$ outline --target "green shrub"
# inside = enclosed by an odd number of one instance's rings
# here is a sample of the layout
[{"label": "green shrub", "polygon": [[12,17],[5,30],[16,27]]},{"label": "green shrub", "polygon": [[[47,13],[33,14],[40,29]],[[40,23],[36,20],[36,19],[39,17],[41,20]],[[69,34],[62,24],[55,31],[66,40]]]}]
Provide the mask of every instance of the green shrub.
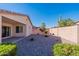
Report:
[{"label": "green shrub", "polygon": [[12,56],[16,55],[16,44],[10,43],[3,43],[1,44],[0,45],[0,56]]},{"label": "green shrub", "polygon": [[75,45],[67,44],[55,44],[52,48],[52,54],[54,54],[56,56],[79,56],[79,45]]}]

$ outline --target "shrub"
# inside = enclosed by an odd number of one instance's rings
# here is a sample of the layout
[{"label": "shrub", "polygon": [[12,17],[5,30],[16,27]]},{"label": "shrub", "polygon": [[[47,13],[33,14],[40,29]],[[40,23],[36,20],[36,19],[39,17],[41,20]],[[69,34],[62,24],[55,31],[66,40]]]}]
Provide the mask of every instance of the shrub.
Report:
[{"label": "shrub", "polygon": [[12,56],[16,55],[16,44],[10,43],[12,44],[8,43],[3,43],[1,44],[0,45],[0,56]]},{"label": "shrub", "polygon": [[55,44],[52,48],[52,53],[56,56],[79,56],[79,45],[75,45],[67,44]]}]

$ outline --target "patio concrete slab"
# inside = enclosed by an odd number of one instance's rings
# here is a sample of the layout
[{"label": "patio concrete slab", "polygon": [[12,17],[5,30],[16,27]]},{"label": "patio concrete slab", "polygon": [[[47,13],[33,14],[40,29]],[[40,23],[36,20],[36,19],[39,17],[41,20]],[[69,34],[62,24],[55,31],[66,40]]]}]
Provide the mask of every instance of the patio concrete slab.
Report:
[{"label": "patio concrete slab", "polygon": [[2,43],[7,43],[5,42],[11,43],[15,43],[20,40],[24,38],[25,37],[12,37],[10,38],[2,39]]}]

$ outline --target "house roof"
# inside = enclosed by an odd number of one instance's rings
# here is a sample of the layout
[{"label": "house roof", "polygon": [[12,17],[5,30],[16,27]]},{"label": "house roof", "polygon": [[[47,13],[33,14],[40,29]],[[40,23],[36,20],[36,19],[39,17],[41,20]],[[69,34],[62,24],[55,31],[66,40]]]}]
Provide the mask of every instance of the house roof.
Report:
[{"label": "house roof", "polygon": [[33,26],[34,30],[35,29],[41,28],[39,27]]},{"label": "house roof", "polygon": [[21,13],[14,12],[2,9],[0,9],[0,13],[7,13],[15,15],[24,16],[28,17],[29,20],[32,26],[34,25],[32,23],[29,16]]},{"label": "house roof", "polygon": [[27,16],[27,15],[15,12],[10,11],[8,10],[0,9],[0,13],[6,13],[18,15],[23,16]]}]

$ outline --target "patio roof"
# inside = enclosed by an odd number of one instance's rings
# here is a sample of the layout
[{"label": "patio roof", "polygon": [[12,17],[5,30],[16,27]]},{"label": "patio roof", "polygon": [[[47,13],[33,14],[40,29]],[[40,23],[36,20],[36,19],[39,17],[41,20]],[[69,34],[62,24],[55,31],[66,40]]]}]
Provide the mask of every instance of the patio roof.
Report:
[{"label": "patio roof", "polygon": [[[2,16],[2,22],[6,22],[12,24],[19,24],[17,23],[22,24],[24,25],[24,24],[14,20],[6,17]],[[5,20],[6,19],[8,20]]]},{"label": "patio roof", "polygon": [[28,18],[32,26],[34,25],[32,23],[29,16],[21,13],[14,12],[2,9],[0,9],[0,13],[7,13],[15,15],[24,16]]}]

